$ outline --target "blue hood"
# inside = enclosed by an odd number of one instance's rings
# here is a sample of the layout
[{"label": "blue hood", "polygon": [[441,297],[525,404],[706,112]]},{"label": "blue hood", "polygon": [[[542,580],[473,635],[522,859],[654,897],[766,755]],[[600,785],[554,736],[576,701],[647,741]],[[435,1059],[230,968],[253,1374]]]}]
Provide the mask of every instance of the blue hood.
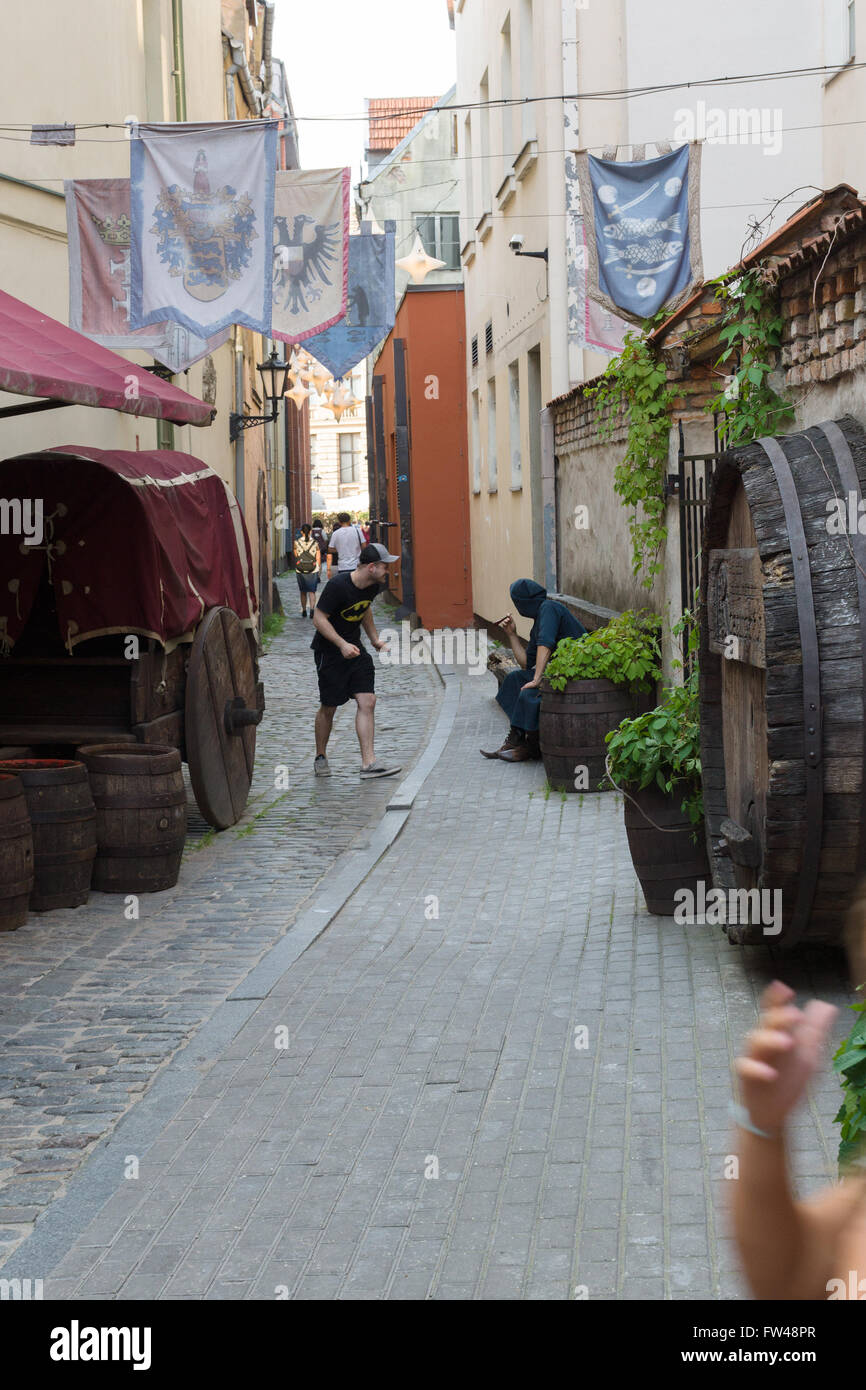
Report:
[{"label": "blue hood", "polygon": [[510,587],[510,596],[519,614],[527,618],[537,619],[542,603],[548,598],[545,588],[532,579],[522,578],[514,582]]}]

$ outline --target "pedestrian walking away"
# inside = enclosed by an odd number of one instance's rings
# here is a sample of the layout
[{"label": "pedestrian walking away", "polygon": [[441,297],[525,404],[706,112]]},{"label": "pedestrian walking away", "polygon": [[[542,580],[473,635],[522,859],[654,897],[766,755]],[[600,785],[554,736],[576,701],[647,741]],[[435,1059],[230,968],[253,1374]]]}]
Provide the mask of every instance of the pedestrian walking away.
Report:
[{"label": "pedestrian walking away", "polygon": [[496,699],[510,719],[509,732],[502,746],[495,750],[480,750],[486,758],[514,762],[541,758],[538,730],[541,699],[540,684],[549,659],[561,639],[583,637],[587,631],[561,602],[549,598],[543,586],[527,577],[515,581],[510,587],[510,595],[519,615],[534,619],[528,642],[518,636],[513,616],[509,614],[498,623],[506,634],[520,669],[509,674],[503,681]]},{"label": "pedestrian walking away", "polygon": [[339,573],[348,573],[354,570],[359,562],[359,557],[365,543],[360,527],[352,522],[348,513],[343,512],[338,514],[338,524],[331,536],[328,549],[329,556],[336,562]]},{"label": "pedestrian walking away", "polygon": [[320,553],[321,565],[327,567],[327,578],[330,579],[330,558],[328,554],[329,541],[326,529],[320,517],[314,517],[312,524],[312,535],[318,545]]},{"label": "pedestrian walking away", "polygon": [[318,776],[330,776],[326,752],[336,709],[353,698],[357,706],[355,726],[361,752],[361,779],[394,776],[402,767],[377,761],[374,749],[375,665],[361,638],[362,627],[376,651],[387,646],[379,637],[370,606],[384,585],[388,564],[399,559],[380,544],[374,543],[362,548],[356,567],[329,580],[322,593],[313,615],[316,633],[311,644],[315,657],[321,704],[315,723],[316,755],[313,769]]},{"label": "pedestrian walking away", "polygon": [[302,617],[307,617],[307,605],[309,600],[309,616],[312,618],[316,603],[316,596],[321,576],[321,554],[319,546],[313,534],[310,523],[304,523],[301,528],[302,534],[294,543],[293,549],[300,600]]}]

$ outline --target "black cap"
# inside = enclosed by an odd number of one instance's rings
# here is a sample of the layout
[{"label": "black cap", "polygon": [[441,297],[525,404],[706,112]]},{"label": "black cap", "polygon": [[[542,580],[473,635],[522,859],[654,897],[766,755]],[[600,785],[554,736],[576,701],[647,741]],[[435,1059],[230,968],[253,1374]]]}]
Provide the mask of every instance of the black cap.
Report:
[{"label": "black cap", "polygon": [[387,563],[396,561],[401,557],[389,553],[386,547],[379,543],[368,543],[362,549],[359,555],[359,564]]}]

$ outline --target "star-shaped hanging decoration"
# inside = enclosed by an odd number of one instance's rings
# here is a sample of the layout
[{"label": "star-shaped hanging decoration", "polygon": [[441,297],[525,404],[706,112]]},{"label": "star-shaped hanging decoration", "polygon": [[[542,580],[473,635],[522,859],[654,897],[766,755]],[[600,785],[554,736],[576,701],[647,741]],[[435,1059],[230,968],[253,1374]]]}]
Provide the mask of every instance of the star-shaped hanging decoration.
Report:
[{"label": "star-shaped hanging decoration", "polygon": [[286,396],[294,401],[297,409],[301,410],[305,401],[309,398],[309,392],[300,381],[296,381],[292,389],[286,392]]},{"label": "star-shaped hanging decoration", "polygon": [[421,283],[430,271],[447,267],[445,262],[429,256],[425,249],[419,233],[416,231],[414,244],[410,254],[396,261],[396,266],[407,272],[415,283]]}]

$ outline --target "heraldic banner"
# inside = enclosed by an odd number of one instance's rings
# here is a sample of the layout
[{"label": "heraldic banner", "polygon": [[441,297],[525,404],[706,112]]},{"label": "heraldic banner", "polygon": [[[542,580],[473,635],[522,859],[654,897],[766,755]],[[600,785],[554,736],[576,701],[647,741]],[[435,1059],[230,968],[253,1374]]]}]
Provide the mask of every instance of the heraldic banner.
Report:
[{"label": "heraldic banner", "polygon": [[395,221],[385,222],[385,234],[371,234],[369,222],[362,224],[362,235],[349,237],[349,271],[347,308],[345,318],[325,331],[307,340],[304,347],[338,380],[368,355],[390,332],[395,320]]},{"label": "heraldic banner", "polygon": [[138,125],[130,154],[132,218],[131,253],[131,325],[136,328],[169,319],[201,338],[209,338],[236,323],[268,336],[271,328],[271,237],[277,133],[276,122],[259,120],[222,123]]},{"label": "heraldic banner", "polygon": [[349,234],[350,168],[317,170],[278,171],[276,177],[273,240],[273,300],[272,337],[291,343],[303,341],[340,321],[346,313],[349,265]]},{"label": "heraldic banner", "polygon": [[615,314],[639,324],[665,306],[673,311],[703,279],[699,217],[700,179],[700,143],[694,142],[655,159],[627,162],[596,158],[582,151],[576,157],[585,224],[590,296]]},{"label": "heraldic banner", "polygon": [[69,255],[70,327],[113,350],[133,347],[149,353],[176,373],[184,370],[226,340],[229,329],[205,341],[174,322],[162,323],[135,330],[130,327],[130,181],[126,179],[64,181]]}]

